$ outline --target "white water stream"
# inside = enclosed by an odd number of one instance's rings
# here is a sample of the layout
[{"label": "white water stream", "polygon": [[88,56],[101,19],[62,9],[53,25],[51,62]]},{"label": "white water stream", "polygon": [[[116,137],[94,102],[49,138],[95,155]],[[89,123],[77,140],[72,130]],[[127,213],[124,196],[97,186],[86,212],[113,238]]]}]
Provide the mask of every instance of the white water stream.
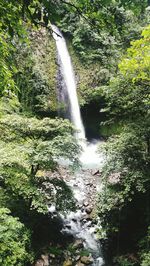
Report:
[{"label": "white water stream", "polygon": [[[67,47],[66,42],[61,32],[56,26],[52,25],[53,35],[56,42],[57,49],[61,71],[61,73],[63,76],[65,86],[67,91],[70,109],[71,116],[71,120],[77,130],[76,137],[79,142],[82,146],[83,150],[80,160],[83,166],[83,167],[91,169],[95,167],[95,169],[100,167],[103,160],[101,156],[96,153],[97,143],[86,144],[85,132],[81,117],[80,111],[76,89],[76,84],[75,77],[70,56]],[[100,266],[104,265],[104,263],[101,252],[101,248],[95,234],[96,226],[90,224],[90,221],[86,220],[83,222],[85,214],[86,216],[85,210],[81,210],[80,208],[76,212],[68,214],[64,222],[67,226],[63,230],[74,235],[77,239],[79,238],[83,239],[85,248],[88,248],[91,252],[93,258],[93,262],[89,265],[96,266]],[[86,191],[86,186],[84,183],[82,174],[78,174],[75,178],[76,185],[78,182],[78,188],[74,189],[74,185],[70,180],[70,185],[73,189],[76,197],[80,205],[84,202]]]},{"label": "white water stream", "polygon": [[60,61],[61,67],[60,65],[63,74],[63,78],[68,92],[69,102],[70,102],[71,114],[71,120],[75,126],[75,127],[77,130],[78,131],[76,135],[77,139],[84,140],[85,140],[85,132],[81,117],[80,110],[78,102],[77,94],[76,89],[76,85],[74,73],[72,65],[71,60],[67,47],[66,42],[62,34],[57,27],[53,25],[52,28],[54,32],[53,35],[56,42],[57,49]]}]

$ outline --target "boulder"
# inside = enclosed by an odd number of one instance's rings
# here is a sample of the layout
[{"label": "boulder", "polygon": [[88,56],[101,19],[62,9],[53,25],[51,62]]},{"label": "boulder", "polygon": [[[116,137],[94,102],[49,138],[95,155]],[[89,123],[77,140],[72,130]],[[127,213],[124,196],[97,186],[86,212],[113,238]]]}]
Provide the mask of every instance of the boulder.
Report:
[{"label": "boulder", "polygon": [[92,263],[93,261],[94,260],[90,257],[86,256],[82,256],[81,258],[81,262],[86,265],[88,265]]},{"label": "boulder", "polygon": [[87,206],[85,210],[87,214],[90,214],[92,212],[92,208],[89,206],[88,208]]},{"label": "boulder", "polygon": [[85,216],[81,219],[79,220],[83,223],[86,223],[88,221],[92,221],[92,217],[91,219],[90,215],[86,214],[88,215],[83,215]]},{"label": "boulder", "polygon": [[77,219],[73,218],[72,221],[76,223],[77,221]]},{"label": "boulder", "polygon": [[49,266],[49,256],[47,255],[41,255],[41,258],[36,261],[34,265],[35,266]]},{"label": "boulder", "polygon": [[66,259],[68,260],[64,261],[63,266],[72,266],[73,265],[71,260],[70,259]]},{"label": "boulder", "polygon": [[44,261],[42,259],[38,259],[40,260],[37,260],[33,266],[44,266]]},{"label": "boulder", "polygon": [[41,255],[41,257],[44,262],[44,266],[49,266],[49,256],[47,255]]},{"label": "boulder", "polygon": [[66,225],[64,226],[68,229],[71,229],[71,225]]},{"label": "boulder", "polygon": [[84,266],[86,265],[81,262],[79,262],[74,266]]},{"label": "boulder", "polygon": [[86,208],[89,204],[88,201],[84,201],[84,204],[83,204]]},{"label": "boulder", "polygon": [[78,255],[75,257],[75,261],[78,262],[79,261],[81,256],[79,255]]},{"label": "boulder", "polygon": [[83,240],[81,239],[77,239],[73,245],[74,250],[75,249],[78,249],[83,248]]}]

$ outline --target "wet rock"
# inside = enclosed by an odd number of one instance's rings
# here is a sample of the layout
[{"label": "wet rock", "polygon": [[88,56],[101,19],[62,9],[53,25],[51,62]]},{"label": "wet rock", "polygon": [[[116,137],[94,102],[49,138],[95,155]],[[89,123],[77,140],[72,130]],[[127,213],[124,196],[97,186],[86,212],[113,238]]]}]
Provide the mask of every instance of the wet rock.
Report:
[{"label": "wet rock", "polygon": [[84,204],[83,204],[86,208],[89,204],[88,201],[84,201]]},{"label": "wet rock", "polygon": [[76,223],[77,221],[77,219],[73,218],[72,221]]},{"label": "wet rock", "polygon": [[55,254],[50,254],[50,257],[54,259],[56,257]]},{"label": "wet rock", "polygon": [[101,173],[98,169],[97,171],[93,172],[93,176],[98,175],[102,174]]},{"label": "wet rock", "polygon": [[91,234],[96,233],[96,228],[94,227],[90,227],[89,231]]},{"label": "wet rock", "polygon": [[78,187],[78,184],[76,183],[72,185],[75,187]]},{"label": "wet rock", "polygon": [[92,184],[88,181],[84,183],[86,184],[84,185],[90,186]]},{"label": "wet rock", "polygon": [[89,216],[85,218],[80,220],[82,223],[83,224],[85,224],[89,221],[91,221],[91,218]]},{"label": "wet rock", "polygon": [[67,250],[64,252],[65,258],[71,258],[71,252]]},{"label": "wet rock", "polygon": [[81,239],[77,239],[73,245],[74,250],[75,249],[79,249],[83,247],[83,240]]},{"label": "wet rock", "polygon": [[67,229],[71,229],[71,225],[67,225],[65,226]]},{"label": "wet rock", "polygon": [[92,223],[92,221],[88,221],[86,224],[87,227],[91,227]]},{"label": "wet rock", "polygon": [[92,188],[93,190],[94,184],[92,183],[90,183],[90,188]]},{"label": "wet rock", "polygon": [[44,266],[44,261],[41,259],[37,260],[37,262],[32,266]]},{"label": "wet rock", "polygon": [[84,266],[86,265],[81,262],[79,262],[74,266]]},{"label": "wet rock", "polygon": [[92,221],[92,217],[89,216],[89,214],[86,218],[87,221]]},{"label": "wet rock", "polygon": [[41,255],[41,258],[36,261],[34,265],[33,263],[33,266],[49,266],[49,256],[47,255]]},{"label": "wet rock", "polygon": [[71,260],[69,259],[65,261],[64,260],[63,266],[72,266],[73,265]]},{"label": "wet rock", "polygon": [[87,214],[90,214],[92,212],[92,208],[90,206],[85,209],[85,210]]},{"label": "wet rock", "polygon": [[89,214],[85,214],[84,217],[83,217],[79,220],[84,223],[88,221],[91,221],[92,220]]},{"label": "wet rock", "polygon": [[41,257],[44,262],[44,266],[49,266],[49,256],[47,255],[41,255]]},{"label": "wet rock", "polygon": [[75,260],[76,262],[80,260],[81,256],[79,255],[77,256],[76,256]]},{"label": "wet rock", "polygon": [[83,256],[82,258],[81,256],[81,262],[86,265],[88,265],[92,263],[93,261],[93,259],[92,258],[87,256]]}]

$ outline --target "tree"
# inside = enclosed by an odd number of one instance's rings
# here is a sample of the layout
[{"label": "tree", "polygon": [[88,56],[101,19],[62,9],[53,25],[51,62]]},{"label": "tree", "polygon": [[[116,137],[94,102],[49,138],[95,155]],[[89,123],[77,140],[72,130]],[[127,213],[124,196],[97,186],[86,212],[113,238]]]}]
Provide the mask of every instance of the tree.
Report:
[{"label": "tree", "polygon": [[120,70],[123,75],[123,76],[127,77],[132,80],[133,83],[138,83],[138,81],[144,85],[148,84],[150,80],[150,40],[150,26],[149,26],[144,29],[142,33],[142,37],[140,40],[134,41],[131,42],[131,46],[127,51],[127,53],[126,58],[123,59],[119,65]]},{"label": "tree", "polygon": [[[71,167],[75,166],[78,162],[78,155],[79,147],[72,134],[75,130],[68,120],[44,118],[45,119],[38,119],[34,117],[29,118],[20,114],[14,114],[12,111],[12,114],[3,114],[0,119],[0,132],[1,136],[0,147],[0,183],[1,187],[0,192],[0,205],[5,208],[10,209],[13,216],[18,217],[22,224],[23,225],[31,230],[31,234],[29,236],[29,242],[32,242],[32,247],[34,250],[33,256],[35,260],[35,254],[40,253],[40,250],[48,244],[53,233],[50,226],[52,220],[47,207],[55,204],[56,210],[63,212],[69,209],[73,210],[75,207],[75,203],[72,191],[62,178],[61,174],[59,172],[58,165],[60,157],[66,158],[70,158]],[[25,260],[25,256],[27,253],[27,259],[30,258],[30,253],[26,245],[24,250],[19,250],[20,246],[20,242],[18,242],[18,246],[14,244],[14,250],[10,247],[14,253],[9,256],[8,260],[12,259],[12,265],[21,265],[19,254],[22,254],[22,261]],[[34,239],[38,239],[38,245],[34,245]],[[1,258],[6,262],[8,262],[6,256]],[[14,218],[14,222],[19,221]],[[14,252],[18,253],[18,257]],[[17,223],[17,228],[20,228]],[[14,241],[16,241],[17,235]],[[39,232],[43,235],[41,236]],[[8,264],[3,264],[7,266]]]},{"label": "tree", "polygon": [[[150,219],[149,212],[149,197],[150,189],[149,182],[150,160],[150,142],[149,138],[150,134],[149,103],[149,64],[149,27],[144,29],[141,39],[131,43],[132,47],[128,49],[126,56],[119,65],[120,71],[117,77],[110,81],[109,87],[104,87],[104,93],[108,102],[106,111],[110,114],[108,123],[121,123],[120,131],[115,136],[111,137],[105,147],[106,161],[103,174],[104,190],[99,196],[99,202],[98,206],[99,212],[107,232],[116,247],[117,252],[113,251],[115,255],[119,255],[118,262],[128,261],[134,263],[128,255],[122,256],[123,253],[128,253],[138,251],[138,260],[142,263],[142,255],[145,251],[145,261],[147,261],[149,255],[145,244],[145,250],[139,248],[139,243],[146,237]],[[121,245],[127,242],[128,246]]]},{"label": "tree", "polygon": [[21,6],[19,2],[14,0],[10,1],[6,1],[2,0],[0,2],[0,15],[1,19],[0,28],[0,67],[1,71],[0,78],[0,97],[5,90],[6,94],[10,90],[16,91],[17,89],[13,78],[13,74],[15,71],[15,67],[13,63],[12,65],[11,55],[15,47],[15,43],[11,42],[15,34],[17,36],[21,39],[19,40],[25,39],[26,33],[24,29],[23,23],[22,16]]},{"label": "tree", "polygon": [[[48,204],[59,202],[59,206],[62,206],[68,209],[72,195],[69,189],[62,201],[66,202],[65,204],[61,204],[61,202],[57,201],[57,198],[53,198],[53,190],[58,187],[59,191],[62,185],[62,193],[63,193],[63,189],[67,191],[67,187],[62,181],[61,183],[58,177],[58,182],[53,180],[49,180],[44,173],[46,170],[53,171],[57,169],[58,159],[61,157],[69,159],[73,166],[78,163],[78,151],[79,147],[72,135],[73,128],[67,120],[44,118],[42,121],[35,118],[27,118],[16,115],[7,115],[1,119],[0,131],[1,133],[1,158],[0,162],[1,184],[8,197],[11,190],[15,198],[20,196],[24,201],[28,209],[33,208],[40,212],[48,212],[47,205]],[[47,181],[52,183],[51,184],[47,198],[45,193],[44,195],[44,190],[40,191],[41,184]],[[68,196],[68,206],[66,200]],[[10,204],[12,204],[12,200]]]},{"label": "tree", "polygon": [[[129,40],[133,39],[138,34],[139,30],[135,21],[136,17],[125,11],[124,7],[129,7],[134,10],[142,8],[142,10],[147,6],[146,1],[139,3],[139,1],[123,1],[120,2],[107,0],[108,1],[73,1],[49,0],[51,1],[43,0],[39,1],[33,0],[22,0],[18,1],[14,0],[8,1],[0,0],[0,14],[1,18],[0,31],[0,41],[1,45],[0,52],[0,66],[1,70],[0,81],[0,91],[1,95],[10,91],[17,91],[17,87],[14,78],[14,74],[18,71],[14,62],[13,63],[12,55],[16,48],[17,39],[24,42],[27,41],[27,25],[33,24],[37,26],[45,26],[51,33],[52,31],[48,23],[62,23],[65,16],[73,16],[69,13],[73,13],[75,18],[82,19],[91,27],[91,31],[96,33],[91,35],[94,37],[96,47],[92,52],[94,56],[90,56],[94,59],[103,57],[103,51],[105,49],[104,62],[106,55],[112,54],[114,58],[115,52],[113,48],[111,51],[111,46],[114,48],[114,35],[116,40],[125,38],[125,42],[129,43]],[[86,53],[87,58],[90,51],[85,52],[87,47],[83,45],[83,51],[79,54]],[[106,27],[110,34],[110,36],[107,35],[105,31],[101,33]],[[75,41],[75,46],[78,46],[77,37]],[[97,45],[101,48],[96,52]],[[100,39],[96,34],[101,35]],[[119,44],[117,42],[116,48]],[[78,28],[79,24],[75,27]],[[109,38],[109,41],[105,40]],[[134,22],[136,25],[133,26]],[[81,47],[82,41],[80,45]]]},{"label": "tree", "polygon": [[1,233],[0,238],[0,261],[1,265],[7,266],[9,265],[11,266],[16,265],[20,266],[33,261],[32,253],[30,250],[30,232],[25,227],[19,220],[18,218],[13,218],[15,217],[11,216],[10,210],[9,210],[5,208],[0,208],[0,229]]}]

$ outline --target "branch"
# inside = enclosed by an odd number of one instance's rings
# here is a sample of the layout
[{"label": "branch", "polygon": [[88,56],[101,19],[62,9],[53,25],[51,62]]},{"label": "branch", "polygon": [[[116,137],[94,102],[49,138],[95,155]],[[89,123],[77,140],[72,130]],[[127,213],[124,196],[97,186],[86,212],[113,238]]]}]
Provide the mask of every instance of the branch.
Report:
[{"label": "branch", "polygon": [[61,1],[61,2],[74,8],[75,10],[76,8],[77,13],[81,16],[87,21],[88,21],[88,24],[90,22],[91,23],[87,17],[83,15],[82,11],[76,6],[73,4],[69,2],[67,2],[64,0]]},{"label": "branch", "polygon": [[[69,2],[64,1],[66,0],[61,0],[61,2],[74,8],[77,12],[79,16],[83,17],[83,19],[85,19],[87,23],[95,29],[96,29],[99,34],[99,32],[98,27],[94,25],[94,23],[89,19],[91,18],[89,18],[84,15],[83,14],[81,10],[75,5]],[[96,22],[96,19],[95,20]]]},{"label": "branch", "polygon": [[[79,8],[75,5],[71,3],[64,0],[61,0],[61,4],[62,3],[69,6],[73,7],[77,12],[79,16],[80,16],[91,26],[99,33],[98,27],[91,21],[91,19],[85,16],[80,9],[81,8]],[[35,25],[39,25],[46,28],[51,34],[54,33],[59,37],[63,37],[62,36],[52,29],[51,26],[46,25],[44,22],[40,21],[36,21],[33,17],[27,5],[26,7],[27,12],[29,15],[31,20]]]},{"label": "branch", "polygon": [[43,27],[47,29],[51,34],[54,33],[59,37],[63,38],[62,37],[61,35],[60,35],[55,31],[51,28],[51,26],[46,25],[44,22],[40,21],[36,21],[33,17],[28,7],[27,6],[27,11],[29,15],[32,22],[36,25],[42,26]]}]

